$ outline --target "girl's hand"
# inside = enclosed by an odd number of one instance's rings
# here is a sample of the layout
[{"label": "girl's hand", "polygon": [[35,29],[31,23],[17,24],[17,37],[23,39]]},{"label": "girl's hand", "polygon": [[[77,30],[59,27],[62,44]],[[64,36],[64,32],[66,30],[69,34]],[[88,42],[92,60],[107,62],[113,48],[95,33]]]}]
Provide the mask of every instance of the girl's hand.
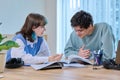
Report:
[{"label": "girl's hand", "polygon": [[62,57],[63,54],[55,54],[57,55],[50,56],[48,59],[49,62],[60,61]]}]

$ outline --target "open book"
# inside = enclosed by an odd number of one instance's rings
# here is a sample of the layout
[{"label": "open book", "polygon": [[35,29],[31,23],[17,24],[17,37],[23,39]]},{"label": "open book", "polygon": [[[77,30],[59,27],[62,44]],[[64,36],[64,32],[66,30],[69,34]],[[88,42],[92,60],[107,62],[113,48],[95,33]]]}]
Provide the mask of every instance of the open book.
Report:
[{"label": "open book", "polygon": [[90,65],[94,64],[88,59],[86,59],[76,55],[71,55],[68,57],[68,61],[66,62],[71,63],[79,63],[88,64],[92,64]]},{"label": "open book", "polygon": [[41,70],[54,69],[62,69],[63,65],[63,63],[61,62],[48,62],[50,63],[39,64],[35,64],[31,65],[32,68],[36,70]]},{"label": "open book", "polygon": [[64,67],[69,67],[80,68],[87,67],[85,65],[78,63],[69,63],[66,61],[62,61],[58,62],[52,62],[41,64],[35,64],[31,65],[32,68],[36,70],[42,70],[55,69],[62,69]]},{"label": "open book", "polygon": [[89,60],[76,55],[72,55],[68,57],[68,60],[57,62],[51,62],[43,64],[35,64],[31,65],[32,68],[36,70],[41,70],[54,69],[62,69],[64,67],[77,67],[82,68],[80,67],[85,67],[85,65],[81,64],[81,62],[87,64],[94,64]]}]

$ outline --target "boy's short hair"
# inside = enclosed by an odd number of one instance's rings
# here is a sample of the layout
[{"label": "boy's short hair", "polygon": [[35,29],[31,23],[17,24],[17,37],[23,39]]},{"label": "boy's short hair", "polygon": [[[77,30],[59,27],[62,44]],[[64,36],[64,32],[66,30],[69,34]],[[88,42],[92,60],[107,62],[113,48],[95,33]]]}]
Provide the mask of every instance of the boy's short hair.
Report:
[{"label": "boy's short hair", "polygon": [[86,12],[82,10],[78,12],[74,15],[73,16],[71,19],[71,26],[73,27],[80,26],[80,28],[84,28],[87,29],[91,23],[93,26],[93,20],[91,14]]}]

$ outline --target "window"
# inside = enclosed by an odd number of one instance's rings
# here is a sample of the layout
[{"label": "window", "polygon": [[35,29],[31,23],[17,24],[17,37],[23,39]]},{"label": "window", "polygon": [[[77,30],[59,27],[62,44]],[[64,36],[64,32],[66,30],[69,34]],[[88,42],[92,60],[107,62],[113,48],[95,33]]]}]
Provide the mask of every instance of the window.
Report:
[{"label": "window", "polygon": [[73,28],[72,30],[70,23],[70,20],[73,14],[80,10],[83,10],[89,12],[93,17],[94,23],[102,22],[106,22],[111,25],[115,36],[116,41],[116,45],[117,43],[120,38],[120,26],[119,28],[120,24],[120,5],[119,0],[57,0],[57,52],[62,52],[63,54],[65,45],[66,44],[71,32],[72,32]]}]

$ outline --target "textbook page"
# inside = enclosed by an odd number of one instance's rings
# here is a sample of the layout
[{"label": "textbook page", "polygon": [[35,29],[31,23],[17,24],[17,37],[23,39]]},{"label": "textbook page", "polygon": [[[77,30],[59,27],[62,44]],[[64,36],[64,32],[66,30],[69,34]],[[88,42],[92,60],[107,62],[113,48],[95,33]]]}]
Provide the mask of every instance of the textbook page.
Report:
[{"label": "textbook page", "polygon": [[85,63],[90,64],[92,65],[93,63],[88,59],[86,59],[76,55],[70,55],[68,58],[68,63],[76,62],[80,62],[81,61]]},{"label": "textbook page", "polygon": [[67,63],[69,64],[64,64],[64,67],[70,67],[83,68],[87,66],[79,63],[69,63],[71,64]]},{"label": "textbook page", "polygon": [[40,70],[51,69],[58,69],[56,68],[61,69],[63,67],[63,63],[59,62],[48,62],[50,63],[38,64],[32,64],[31,67],[36,70]]}]

